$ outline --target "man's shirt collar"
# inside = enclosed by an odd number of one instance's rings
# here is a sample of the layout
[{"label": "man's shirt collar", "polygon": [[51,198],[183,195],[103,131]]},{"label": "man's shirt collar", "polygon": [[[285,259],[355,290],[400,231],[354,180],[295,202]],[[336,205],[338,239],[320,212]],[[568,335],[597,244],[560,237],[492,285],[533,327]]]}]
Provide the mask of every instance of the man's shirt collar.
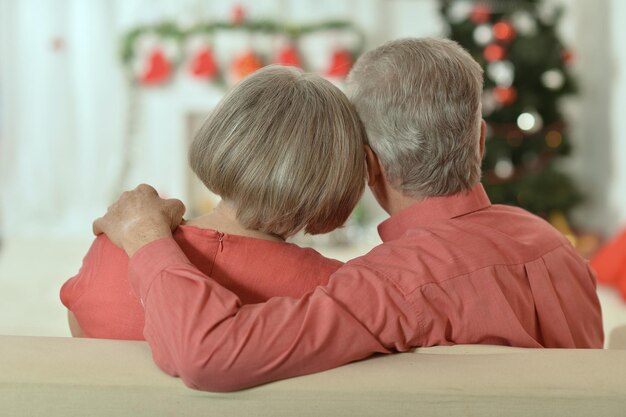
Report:
[{"label": "man's shirt collar", "polygon": [[408,229],[427,225],[435,221],[455,218],[490,207],[491,203],[481,183],[469,190],[448,196],[438,197],[431,197],[410,206],[395,214],[378,226],[378,231],[381,239],[385,242],[397,239],[403,235]]}]

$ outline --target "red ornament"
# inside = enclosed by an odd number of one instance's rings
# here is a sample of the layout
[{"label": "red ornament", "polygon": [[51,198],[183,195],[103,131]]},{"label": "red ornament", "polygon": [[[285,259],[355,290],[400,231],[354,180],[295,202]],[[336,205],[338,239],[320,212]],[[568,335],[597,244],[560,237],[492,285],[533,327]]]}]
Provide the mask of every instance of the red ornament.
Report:
[{"label": "red ornament", "polygon": [[626,231],[624,231],[600,248],[591,261],[591,265],[597,275],[598,282],[618,287],[624,300],[626,300],[626,262],[624,262],[624,253],[626,253]]},{"label": "red ornament", "polygon": [[248,51],[239,56],[234,59],[232,66],[232,70],[235,81],[239,81],[264,66],[258,56],[251,51]]},{"label": "red ornament", "polygon": [[231,16],[232,18],[232,22],[237,25],[239,25],[243,23],[245,19],[245,11],[243,7],[239,4],[238,4],[233,7]]},{"label": "red ornament", "polygon": [[215,62],[212,51],[208,48],[201,48],[193,59],[190,66],[190,71],[195,77],[200,78],[204,78],[211,79],[217,74],[218,68]]},{"label": "red ornament", "polygon": [[171,65],[169,61],[162,50],[157,49],[152,52],[149,57],[148,65],[144,72],[141,74],[140,79],[143,84],[150,85],[156,85],[165,82],[169,77],[171,73]]},{"label": "red ornament", "polygon": [[496,40],[503,42],[510,42],[515,38],[516,34],[515,30],[512,24],[507,21],[500,21],[493,25],[493,35]]},{"label": "red ornament", "polygon": [[500,61],[506,57],[506,49],[502,46],[498,44],[490,44],[484,49],[483,54],[486,60],[490,62],[496,61]]},{"label": "red ornament", "polygon": [[480,24],[488,22],[491,16],[491,8],[487,4],[483,3],[478,3],[474,5],[470,14],[470,20],[476,24]]},{"label": "red ornament", "polygon": [[339,50],[334,52],[331,59],[331,63],[327,71],[326,70],[326,75],[330,77],[340,77],[342,78],[348,75],[353,63],[352,59],[352,55],[346,50]]},{"label": "red ornament", "polygon": [[287,66],[293,66],[297,67],[302,68],[302,66],[297,50],[291,45],[290,45],[280,50],[274,62],[276,64]]},{"label": "red ornament", "polygon": [[573,51],[569,49],[564,49],[561,54],[561,58],[564,63],[569,65],[573,63],[575,57]]},{"label": "red ornament", "polygon": [[493,94],[497,102],[505,106],[510,105],[514,103],[517,97],[517,90],[513,87],[495,87],[493,90]]}]

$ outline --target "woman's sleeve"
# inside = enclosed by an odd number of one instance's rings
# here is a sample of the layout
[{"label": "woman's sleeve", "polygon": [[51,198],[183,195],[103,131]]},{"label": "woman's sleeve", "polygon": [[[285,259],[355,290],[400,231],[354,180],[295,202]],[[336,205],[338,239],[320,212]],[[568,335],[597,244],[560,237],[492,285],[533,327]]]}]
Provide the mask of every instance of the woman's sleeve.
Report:
[{"label": "woman's sleeve", "polygon": [[102,235],[96,238],[85,256],[81,268],[77,274],[66,281],[61,288],[60,293],[60,298],[62,303],[67,309],[72,310],[77,300],[81,298],[88,290],[93,279],[94,272],[97,268],[101,258],[101,254],[106,236]]}]

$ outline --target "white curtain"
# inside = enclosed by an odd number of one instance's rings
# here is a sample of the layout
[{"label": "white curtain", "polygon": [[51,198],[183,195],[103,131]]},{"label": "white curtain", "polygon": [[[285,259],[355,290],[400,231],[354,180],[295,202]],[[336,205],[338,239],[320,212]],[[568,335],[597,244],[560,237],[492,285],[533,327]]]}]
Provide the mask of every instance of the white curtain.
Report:
[{"label": "white curtain", "polygon": [[2,201],[1,217],[3,234],[8,235],[80,235],[88,233],[91,220],[102,212],[113,197],[121,159],[119,155],[122,149],[125,99],[124,81],[117,55],[118,43],[113,3],[105,1],[58,0],[2,0],[1,16],[2,36],[2,59],[0,63],[2,106],[0,112],[2,131],[0,146]]}]

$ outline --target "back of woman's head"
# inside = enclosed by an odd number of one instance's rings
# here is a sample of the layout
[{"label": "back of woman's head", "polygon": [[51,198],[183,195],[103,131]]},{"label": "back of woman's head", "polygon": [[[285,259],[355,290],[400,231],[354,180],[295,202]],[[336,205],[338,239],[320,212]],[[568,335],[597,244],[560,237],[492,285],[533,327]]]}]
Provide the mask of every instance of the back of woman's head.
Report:
[{"label": "back of woman's head", "polygon": [[302,229],[311,234],[325,233],[343,225],[363,192],[365,177],[365,161],[363,146],[366,140],[365,132],[353,106],[339,89],[319,76],[304,73],[294,68],[271,66],[260,70],[245,79],[231,90],[211,113],[197,134],[190,148],[189,158],[192,169],[208,188],[236,207],[238,220],[246,227],[281,236],[289,236]]}]

